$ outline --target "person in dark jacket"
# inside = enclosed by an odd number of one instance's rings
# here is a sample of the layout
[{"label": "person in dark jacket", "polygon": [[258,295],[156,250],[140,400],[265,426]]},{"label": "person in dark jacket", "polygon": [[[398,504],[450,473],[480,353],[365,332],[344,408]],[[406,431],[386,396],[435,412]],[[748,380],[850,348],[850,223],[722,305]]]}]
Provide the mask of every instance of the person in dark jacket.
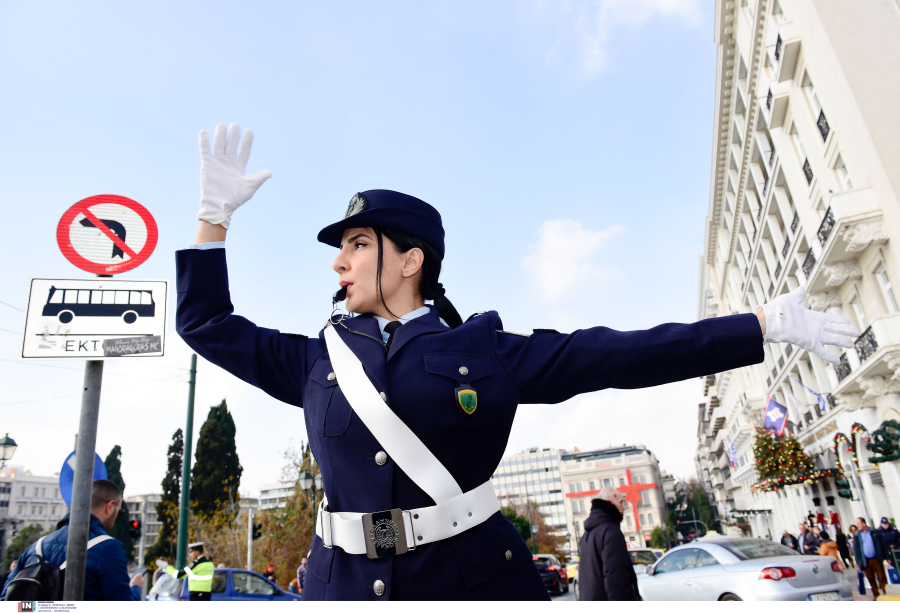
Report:
[{"label": "person in dark jacket", "polygon": [[786,530],[784,530],[783,535],[780,541],[782,545],[789,547],[797,552],[799,549],[798,540]]},{"label": "person in dark jacket", "polygon": [[581,554],[578,575],[580,601],[601,601],[605,600],[626,601],[641,600],[631,557],[626,546],[625,538],[619,526],[623,518],[625,495],[610,487],[601,490],[598,498],[593,500],[590,516],[584,521],[585,532],[581,539]]},{"label": "person in dark jacket", "polygon": [[808,528],[807,524],[801,523],[799,526],[800,533],[797,540],[798,540],[799,550],[802,555],[818,555],[818,550],[821,544],[821,540],[810,530]]},{"label": "person in dark jacket", "polygon": [[900,531],[892,525],[887,517],[882,517],[879,530],[886,549],[886,556],[891,563],[892,561],[891,551],[896,551],[900,554]]},{"label": "person in dark jacket", "polygon": [[[100,543],[88,550],[83,597],[84,601],[139,601],[144,581],[140,573],[129,581],[126,553],[122,543],[114,538]],[[89,539],[106,535],[112,528],[118,515],[122,512],[122,495],[116,483],[106,480],[97,480],[93,482]],[[69,526],[69,513],[58,522],[56,531],[43,538],[42,549],[44,560],[58,566],[66,561]],[[10,571],[7,583],[0,598],[5,601],[7,590],[17,571],[37,562],[36,544],[32,544],[19,558],[16,571]]]},{"label": "person in dark jacket", "polygon": [[835,526],[835,541],[838,547],[838,550],[845,567],[851,568],[855,566],[854,562],[849,550],[847,536],[843,532],[839,524]]},{"label": "person in dark jacket", "polygon": [[886,549],[879,530],[870,529],[864,518],[858,517],[856,523],[858,530],[854,539],[854,556],[858,566],[865,574],[872,588],[873,597],[878,597],[879,591],[876,579],[881,588],[882,593],[886,593],[887,580],[885,575],[884,564],[886,557]]}]

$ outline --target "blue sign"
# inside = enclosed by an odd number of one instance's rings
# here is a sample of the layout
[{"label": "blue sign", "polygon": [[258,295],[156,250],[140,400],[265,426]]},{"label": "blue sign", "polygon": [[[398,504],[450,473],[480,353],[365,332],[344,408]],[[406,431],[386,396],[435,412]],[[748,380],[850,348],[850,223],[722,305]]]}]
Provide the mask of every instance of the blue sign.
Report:
[{"label": "blue sign", "polygon": [[[59,477],[59,482],[60,494],[68,506],[71,507],[72,494],[74,477],[75,461],[76,452],[74,450],[66,459],[61,469]],[[95,453],[94,470],[94,480],[107,479],[108,474],[104,463],[100,456]]]},{"label": "blue sign", "polygon": [[764,424],[765,429],[779,435],[783,435],[787,420],[787,408],[777,402],[773,398],[768,398]]}]

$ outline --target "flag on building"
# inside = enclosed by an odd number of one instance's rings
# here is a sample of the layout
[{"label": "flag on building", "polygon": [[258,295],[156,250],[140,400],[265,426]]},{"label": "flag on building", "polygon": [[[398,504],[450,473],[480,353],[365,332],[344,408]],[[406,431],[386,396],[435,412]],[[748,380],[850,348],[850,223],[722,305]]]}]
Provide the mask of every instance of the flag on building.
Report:
[{"label": "flag on building", "polygon": [[729,462],[731,468],[736,470],[739,466],[737,460],[736,449],[732,440],[729,444],[728,452]]},{"label": "flag on building", "polygon": [[826,401],[823,395],[813,390],[805,385],[800,381],[793,377],[790,377],[815,397],[822,413],[826,413],[827,409]]},{"label": "flag on building", "polygon": [[785,396],[789,420],[796,424],[800,424],[802,405],[798,399],[789,391],[785,391]]},{"label": "flag on building", "polygon": [[770,396],[767,401],[764,425],[765,429],[779,435],[783,435],[787,420],[788,409],[773,399]]}]

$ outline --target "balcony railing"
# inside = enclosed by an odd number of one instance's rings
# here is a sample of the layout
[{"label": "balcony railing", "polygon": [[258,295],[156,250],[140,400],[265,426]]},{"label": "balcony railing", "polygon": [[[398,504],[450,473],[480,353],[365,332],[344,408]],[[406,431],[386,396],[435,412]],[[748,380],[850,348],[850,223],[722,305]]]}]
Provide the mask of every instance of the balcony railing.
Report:
[{"label": "balcony railing", "polygon": [[821,109],[817,121],[817,126],[823,139],[823,141],[827,140],[828,135],[830,131],[830,128],[825,115]]},{"label": "balcony railing", "polygon": [[772,102],[773,98],[773,94],[771,88],[770,88],[767,95],[766,102],[766,106],[767,110],[771,111]]},{"label": "balcony railing", "polygon": [[811,185],[812,180],[814,175],[809,163],[808,158],[804,162],[803,167],[803,171],[807,181],[807,183]]},{"label": "balcony railing", "polygon": [[783,368],[785,363],[784,356],[780,356],[778,360],[778,368]]},{"label": "balcony railing", "polygon": [[791,245],[790,238],[789,236],[785,238],[785,243],[782,250],[782,256],[786,259]]},{"label": "balcony railing", "polygon": [[837,378],[839,382],[846,378],[851,373],[851,369],[846,353],[843,353],[840,358],[840,364],[834,367]]},{"label": "balcony railing", "polygon": [[773,144],[770,154],[769,159],[769,167],[772,168],[773,166],[776,153],[776,150]]},{"label": "balcony railing", "polygon": [[820,245],[824,247],[835,225],[835,219],[831,207],[829,207],[817,232],[817,237],[820,243]]},{"label": "balcony railing", "polygon": [[780,33],[777,38],[774,54],[775,59],[777,62],[780,58],[780,56],[782,45],[782,41],[783,43]]},{"label": "balcony railing", "polygon": [[772,379],[771,377],[767,377],[767,387],[771,387],[772,383]]},{"label": "balcony railing", "polygon": [[827,395],[826,393],[826,399],[828,403],[828,404],[832,409],[836,408],[836,400],[832,394],[828,393]]},{"label": "balcony railing", "polygon": [[773,378],[777,378],[777,368],[775,367],[773,367],[772,372],[772,376]]},{"label": "balcony railing", "polygon": [[770,285],[768,289],[768,294],[770,298],[772,298],[774,291],[775,287],[774,285],[774,281],[770,283]]},{"label": "balcony railing", "polygon": [[878,350],[878,344],[871,326],[870,326],[856,339],[854,346],[860,361],[862,364]]},{"label": "balcony railing", "polygon": [[796,211],[791,224],[791,234],[795,233],[799,224],[799,216],[797,212]]},{"label": "balcony railing", "polygon": [[793,346],[790,344],[788,344],[786,348],[786,354],[789,359],[792,354],[793,350]]},{"label": "balcony railing", "polygon": [[816,259],[813,251],[810,249],[807,254],[802,265],[802,270],[805,276],[809,278],[811,272],[816,263]]},{"label": "balcony railing", "polygon": [[780,276],[782,269],[782,263],[778,262],[775,272],[775,279],[777,280]]}]

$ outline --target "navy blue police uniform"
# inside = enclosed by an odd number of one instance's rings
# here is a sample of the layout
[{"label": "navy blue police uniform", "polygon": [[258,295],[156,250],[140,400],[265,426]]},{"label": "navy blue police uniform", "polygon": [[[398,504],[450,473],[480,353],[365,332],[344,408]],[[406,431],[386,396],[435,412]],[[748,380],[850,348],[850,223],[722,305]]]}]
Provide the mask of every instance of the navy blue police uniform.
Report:
[{"label": "navy blue police uniform", "polygon": [[[746,314],[704,320],[691,324],[665,324],[649,330],[622,332],[600,326],[567,334],[547,332],[526,336],[504,332],[499,315],[491,310],[453,329],[445,325],[432,305],[427,313],[398,327],[387,352],[382,341],[378,321],[371,313],[346,319],[334,329],[364,366],[366,375],[394,412],[450,472],[465,493],[487,482],[502,458],[518,404],[559,403],[578,394],[610,388],[629,389],[653,386],[762,362],[764,342],[756,315]],[[432,506],[436,503],[393,462],[345,399],[329,358],[323,332],[312,338],[261,327],[235,314],[229,291],[225,249],[188,249],[177,252],[177,330],[187,344],[206,359],[283,402],[302,408],[311,448],[321,468],[329,510],[365,513]],[[528,548],[512,523],[498,512],[482,523],[450,538],[418,546],[403,555],[374,559],[323,546],[320,536],[313,539],[303,600],[545,600],[549,597]],[[425,203],[392,191],[364,192],[369,213],[398,204],[435,210]],[[339,244],[341,228],[377,225],[378,217],[351,210],[346,220],[324,242]],[[460,409],[456,392],[461,385],[477,390],[477,409],[470,414]]]}]

